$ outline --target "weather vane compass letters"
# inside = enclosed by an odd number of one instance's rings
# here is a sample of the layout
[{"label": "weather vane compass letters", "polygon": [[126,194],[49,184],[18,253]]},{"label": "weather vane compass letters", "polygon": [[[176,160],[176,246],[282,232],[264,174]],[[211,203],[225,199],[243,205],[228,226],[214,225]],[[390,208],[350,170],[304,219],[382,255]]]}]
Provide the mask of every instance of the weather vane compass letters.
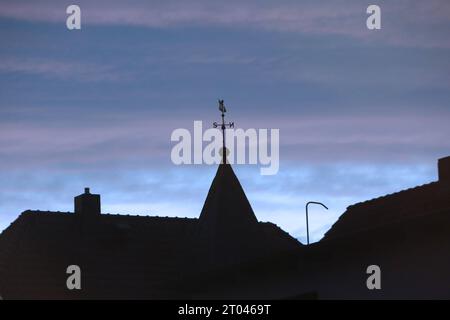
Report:
[{"label": "weather vane compass letters", "polygon": [[226,123],[224,118],[226,112],[226,108],[224,104],[224,100],[219,100],[219,110],[221,111],[222,123],[220,124],[216,122],[213,123],[213,127],[216,128],[221,127],[223,139],[223,147],[221,151],[222,151],[223,160],[223,164],[226,164],[227,150],[226,151],[225,136],[225,130],[228,128],[234,128],[234,122],[232,122]]}]

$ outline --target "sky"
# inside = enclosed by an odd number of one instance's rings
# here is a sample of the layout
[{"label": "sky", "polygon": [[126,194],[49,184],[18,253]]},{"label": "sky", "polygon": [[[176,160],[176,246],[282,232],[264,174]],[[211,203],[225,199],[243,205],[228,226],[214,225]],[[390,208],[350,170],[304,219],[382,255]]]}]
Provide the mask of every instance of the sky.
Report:
[{"label": "sky", "polygon": [[[328,212],[320,207],[310,208],[310,239],[317,242],[348,206],[355,203],[437,180],[437,159],[450,154],[450,2],[445,0],[415,1],[279,1],[256,0],[240,1],[115,1],[43,1],[0,0],[0,231],[5,228],[27,209],[73,211],[73,198],[87,187],[102,196],[102,212],[109,213],[198,217],[216,170],[216,165],[173,165],[170,156],[174,143],[170,141],[171,133],[178,128],[193,130],[194,120],[202,120],[205,127],[220,119],[216,99],[224,99],[228,109],[227,118],[239,128],[275,128],[280,130],[280,169],[277,175],[262,176],[258,165],[234,165],[234,169],[259,220],[273,222],[304,243],[306,238],[305,205],[306,201],[321,201],[329,207]],[[73,3],[81,7],[81,30],[68,30],[66,8]],[[366,9],[372,3],[381,7],[381,30],[368,30]]]}]

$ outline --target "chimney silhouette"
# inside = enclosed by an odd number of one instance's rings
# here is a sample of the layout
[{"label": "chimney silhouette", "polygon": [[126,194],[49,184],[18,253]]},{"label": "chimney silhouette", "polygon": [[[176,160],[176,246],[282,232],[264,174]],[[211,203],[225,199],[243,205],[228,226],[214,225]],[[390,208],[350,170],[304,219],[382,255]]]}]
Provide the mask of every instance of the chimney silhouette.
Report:
[{"label": "chimney silhouette", "polygon": [[85,188],[84,194],[79,195],[74,198],[75,212],[76,214],[80,214],[84,217],[91,217],[100,215],[101,213],[100,194],[91,194],[89,188]]},{"label": "chimney silhouette", "polygon": [[450,183],[450,156],[444,158],[442,158],[438,160],[438,164],[439,180],[441,182]]}]

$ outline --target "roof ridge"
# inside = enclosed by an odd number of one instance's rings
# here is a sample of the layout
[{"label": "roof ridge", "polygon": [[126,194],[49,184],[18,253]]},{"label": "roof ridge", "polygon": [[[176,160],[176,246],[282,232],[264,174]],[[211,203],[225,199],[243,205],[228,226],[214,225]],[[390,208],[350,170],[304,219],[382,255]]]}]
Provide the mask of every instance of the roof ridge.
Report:
[{"label": "roof ridge", "polygon": [[353,235],[372,231],[381,228],[402,223],[411,221],[432,215],[436,215],[443,214],[449,211],[449,208],[440,208],[427,213],[419,213],[409,216],[397,217],[391,220],[379,222],[379,223],[365,227],[349,231],[342,234],[335,235],[332,232],[330,237],[331,228],[325,233],[323,238],[318,242],[327,241],[348,237]]},{"label": "roof ridge", "polygon": [[421,188],[426,187],[433,185],[437,185],[439,181],[435,181],[428,183],[409,188],[405,189],[395,192],[384,195],[370,199],[366,200],[353,204],[347,207],[349,208],[358,207],[356,206],[367,204],[375,201],[380,200],[394,196],[404,193],[416,190]]},{"label": "roof ridge", "polygon": [[[197,220],[197,218],[186,217],[168,216],[156,216],[136,214],[132,215],[128,214],[119,214],[103,213],[99,216],[102,217],[119,217],[138,218],[142,218],[165,219],[169,219],[192,220]],[[36,214],[43,215],[59,215],[57,214],[64,215],[77,215],[73,212],[67,211],[68,212],[63,211],[39,210],[31,210],[30,209],[23,211],[20,215],[20,216],[25,215],[38,215]]]}]

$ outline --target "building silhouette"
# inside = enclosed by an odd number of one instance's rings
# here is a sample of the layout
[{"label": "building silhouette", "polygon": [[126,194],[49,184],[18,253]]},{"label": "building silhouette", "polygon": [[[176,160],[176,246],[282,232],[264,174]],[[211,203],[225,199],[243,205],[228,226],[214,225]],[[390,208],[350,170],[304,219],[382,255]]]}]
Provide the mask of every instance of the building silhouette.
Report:
[{"label": "building silhouette", "polygon": [[[450,298],[450,157],[439,159],[439,181],[350,206],[320,242],[305,246],[272,223],[258,221],[238,180],[229,164],[219,166],[198,219],[117,215],[101,214],[100,195],[92,194],[88,188],[74,200],[74,212],[24,211],[0,236],[0,295],[5,299],[221,299],[295,299],[316,298],[323,299],[360,298],[367,299],[390,298]],[[369,290],[366,285],[367,275],[366,270],[369,265],[378,265],[381,270],[381,290]],[[81,290],[69,290],[66,285],[67,269],[72,264],[81,268]]]}]

